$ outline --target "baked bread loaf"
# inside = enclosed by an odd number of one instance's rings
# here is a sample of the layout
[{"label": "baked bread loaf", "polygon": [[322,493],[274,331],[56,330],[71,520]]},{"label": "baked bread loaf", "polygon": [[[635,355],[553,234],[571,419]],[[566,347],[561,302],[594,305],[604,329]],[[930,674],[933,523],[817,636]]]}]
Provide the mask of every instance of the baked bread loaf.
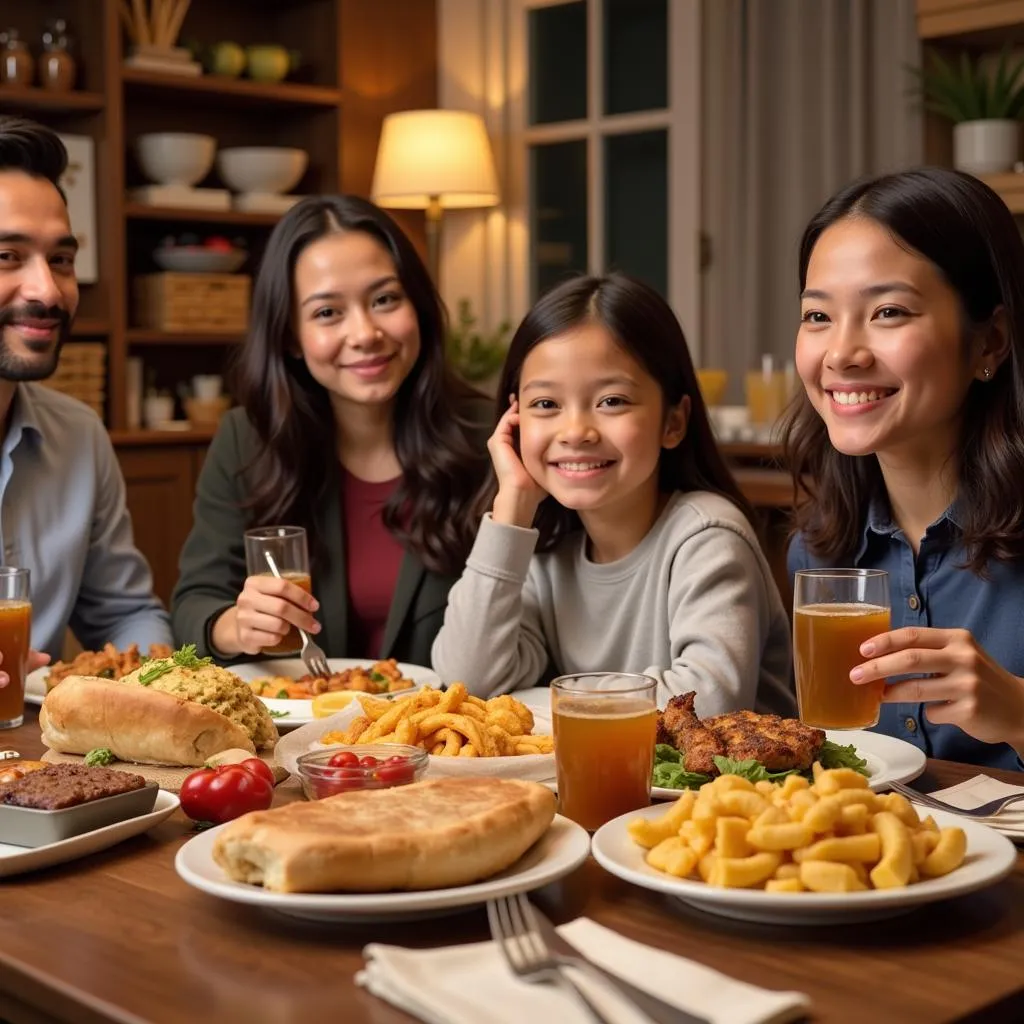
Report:
[{"label": "baked bread loaf", "polygon": [[275,809],[250,813],[225,826],[216,839],[212,856],[231,879],[282,892],[377,892],[432,889],[469,884],[492,876],[513,864],[546,832],[555,814],[555,794],[539,783],[488,777],[445,777],[387,789],[355,791],[308,803],[294,803]]},{"label": "baked bread loaf", "polygon": [[201,766],[212,755],[229,748],[242,748],[255,754],[255,747],[246,729],[209,707],[165,693],[94,677],[70,676],[45,696],[39,717],[43,742],[57,752],[83,755],[96,748],[108,748],[119,761],[182,766]]}]

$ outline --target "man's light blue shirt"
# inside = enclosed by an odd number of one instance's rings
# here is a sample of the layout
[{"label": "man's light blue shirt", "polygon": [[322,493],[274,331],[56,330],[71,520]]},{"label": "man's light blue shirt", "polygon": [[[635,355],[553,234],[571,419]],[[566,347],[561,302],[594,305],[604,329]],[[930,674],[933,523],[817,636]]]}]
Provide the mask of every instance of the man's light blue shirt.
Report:
[{"label": "man's light blue shirt", "polygon": [[19,383],[16,389],[8,430],[0,448],[0,549],[3,565],[30,568],[33,612],[32,647],[59,658],[68,625],[85,649],[100,649],[108,641],[121,649],[135,642],[145,651],[151,643],[173,644],[168,614],[153,593],[150,567],[134,544],[124,481],[109,436],[97,416],[86,405],[42,385]]}]

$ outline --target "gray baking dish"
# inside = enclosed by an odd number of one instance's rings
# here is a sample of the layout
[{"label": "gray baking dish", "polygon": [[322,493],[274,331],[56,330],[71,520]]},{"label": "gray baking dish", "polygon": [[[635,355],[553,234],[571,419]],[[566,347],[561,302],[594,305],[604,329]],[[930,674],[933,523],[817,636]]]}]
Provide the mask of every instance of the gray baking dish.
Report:
[{"label": "gray baking dish", "polygon": [[0,804],[0,843],[34,848],[51,844],[150,812],[154,809],[159,787],[155,782],[150,781],[142,788],[90,801],[71,807],[58,810],[43,810]]}]

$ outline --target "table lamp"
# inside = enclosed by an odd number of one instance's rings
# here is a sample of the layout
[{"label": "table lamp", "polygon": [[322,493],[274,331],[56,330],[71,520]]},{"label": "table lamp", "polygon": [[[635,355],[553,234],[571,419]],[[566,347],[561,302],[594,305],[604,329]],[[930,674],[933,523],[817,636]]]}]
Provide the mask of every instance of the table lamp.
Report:
[{"label": "table lamp", "polygon": [[425,210],[429,269],[434,281],[438,283],[440,228],[443,209],[493,207],[499,200],[494,162],[484,122],[480,115],[464,111],[440,109],[400,111],[386,116],[383,122],[370,196],[381,207]]}]

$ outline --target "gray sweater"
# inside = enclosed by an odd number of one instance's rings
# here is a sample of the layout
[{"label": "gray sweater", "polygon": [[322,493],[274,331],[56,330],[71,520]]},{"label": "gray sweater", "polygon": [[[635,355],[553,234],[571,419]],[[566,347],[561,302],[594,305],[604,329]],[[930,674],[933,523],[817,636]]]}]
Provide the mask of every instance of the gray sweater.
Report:
[{"label": "gray sweater", "polygon": [[788,715],[796,711],[790,684],[790,626],[779,593],[750,524],[731,501],[707,491],[674,494],[648,534],[632,552],[614,563],[598,564],[588,560],[584,532],[568,536],[553,552],[534,555],[538,531],[497,524],[485,516],[464,573],[451,590],[444,623],[432,646],[432,665],[446,683],[460,679],[477,695],[488,696],[538,684],[551,674],[591,671],[649,672],[659,678],[658,706],[674,695],[696,690],[696,709],[702,717],[750,707]]}]

